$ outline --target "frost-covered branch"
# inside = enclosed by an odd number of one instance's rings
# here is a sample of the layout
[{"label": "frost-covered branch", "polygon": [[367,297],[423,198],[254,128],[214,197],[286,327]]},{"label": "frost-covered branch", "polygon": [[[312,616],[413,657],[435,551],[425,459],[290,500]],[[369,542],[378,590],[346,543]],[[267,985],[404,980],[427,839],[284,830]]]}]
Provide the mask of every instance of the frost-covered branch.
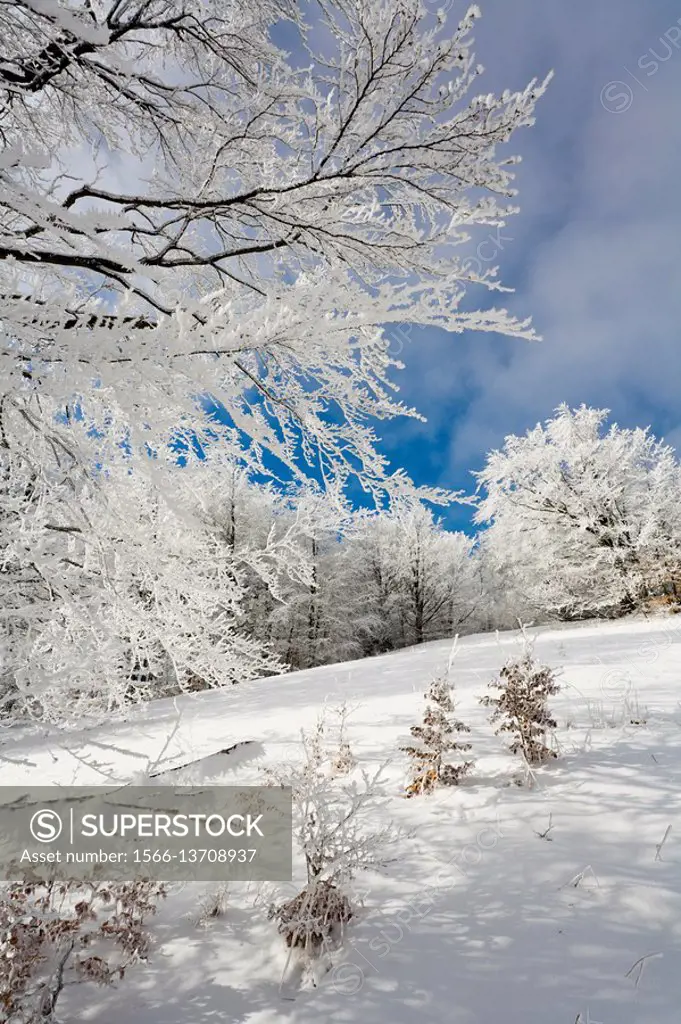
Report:
[{"label": "frost-covered branch", "polygon": [[[145,443],[151,425],[157,442],[168,442],[170,418],[208,436],[204,407],[196,397],[209,394],[236,426],[290,468],[309,458],[308,475],[357,475],[369,489],[403,491],[407,485],[377,454],[371,419],[414,413],[395,400],[386,323],[402,320],[459,331],[478,328],[531,338],[531,328],[501,310],[463,311],[462,299],[472,280],[464,262],[466,238],[478,225],[501,224],[511,211],[513,160],[496,154],[519,127],[529,124],[546,83],[533,82],[521,92],[468,98],[478,79],[470,35],[478,13],[473,7],[457,25],[439,23],[420,0],[322,0],[301,12],[284,0],[127,0],[98,0],[83,6],[12,0],[0,9],[4,53],[0,73],[0,293],[4,297],[0,365],[12,393],[34,392],[62,405],[77,398],[88,415],[94,389],[134,446]],[[274,43],[279,21],[288,20],[297,45],[287,54]],[[494,271],[475,281],[497,290]]]}]

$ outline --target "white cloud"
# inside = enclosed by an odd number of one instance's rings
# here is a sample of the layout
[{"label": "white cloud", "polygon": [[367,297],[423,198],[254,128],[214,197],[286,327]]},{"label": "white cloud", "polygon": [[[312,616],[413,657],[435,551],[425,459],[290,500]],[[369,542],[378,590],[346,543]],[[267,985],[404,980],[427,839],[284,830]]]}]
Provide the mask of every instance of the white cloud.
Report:
[{"label": "white cloud", "polygon": [[[517,292],[508,304],[519,316],[532,315],[545,340],[539,345],[484,337],[431,339],[426,349],[438,360],[436,373],[405,352],[408,379],[404,398],[427,408],[433,434],[442,427],[447,398],[465,398],[467,409],[453,424],[448,464],[443,467],[443,481],[454,471],[480,464],[487,448],[501,444],[505,433],[523,431],[548,416],[560,401],[611,407],[614,419],[626,425],[653,423],[657,432],[681,441],[678,410],[681,379],[681,227],[678,214],[678,184],[681,179],[681,122],[677,114],[681,86],[681,47],[649,78],[638,68],[638,59],[653,50],[662,55],[669,51],[659,40],[681,14],[674,4],[645,5],[629,0],[607,4],[546,4],[538,0],[488,0],[478,34],[479,52],[495,87],[516,87],[553,65],[557,76],[539,109],[537,125],[517,140],[525,158],[519,177],[521,215],[508,224],[514,240],[500,257],[502,279],[516,279]],[[602,87],[615,80],[628,81],[632,88],[630,109],[617,115],[601,104]],[[642,85],[629,77],[625,67],[639,75]]]}]

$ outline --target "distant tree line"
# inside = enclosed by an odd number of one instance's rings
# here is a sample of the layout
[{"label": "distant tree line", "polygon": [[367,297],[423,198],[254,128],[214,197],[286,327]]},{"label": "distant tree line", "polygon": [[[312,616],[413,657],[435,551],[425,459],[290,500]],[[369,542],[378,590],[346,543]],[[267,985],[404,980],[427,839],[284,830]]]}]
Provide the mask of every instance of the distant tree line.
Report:
[{"label": "distant tree line", "polygon": [[81,422],[58,426],[42,452],[35,441],[31,459],[15,461],[3,505],[1,598],[3,609],[2,713],[62,718],[90,711],[97,714],[156,696],[244,682],[254,677],[375,655],[458,634],[513,627],[519,619],[536,622],[628,614],[654,601],[678,604],[681,560],[681,471],[675,453],[644,430],[605,429],[604,411],[561,407],[553,418],[491,453],[478,477],[477,536],[446,530],[441,518],[411,497],[396,501],[384,511],[352,510],[337,491],[294,490],[254,481],[233,450],[184,466],[154,458],[133,470],[124,452],[108,452],[106,469],[93,460],[89,470],[82,449],[98,443]]}]

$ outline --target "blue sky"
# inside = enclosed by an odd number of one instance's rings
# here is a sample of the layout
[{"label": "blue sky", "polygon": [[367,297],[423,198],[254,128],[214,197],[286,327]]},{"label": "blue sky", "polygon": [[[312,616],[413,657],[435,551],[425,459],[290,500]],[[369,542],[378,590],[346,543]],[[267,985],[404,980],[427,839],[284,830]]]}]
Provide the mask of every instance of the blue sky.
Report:
[{"label": "blue sky", "polygon": [[[501,444],[507,433],[523,433],[564,401],[610,408],[613,420],[624,426],[648,426],[681,449],[681,1],[656,0],[480,0],[483,17],[476,30],[478,60],[487,68],[480,87],[485,91],[523,87],[530,78],[554,69],[556,75],[538,109],[536,126],[516,135],[510,150],[524,157],[517,176],[519,214],[509,221],[500,244],[493,240],[480,252],[499,266],[502,281],[516,290],[504,303],[519,316],[531,315],[543,341],[537,345],[487,334],[451,335],[439,330],[414,330],[402,356],[407,368],[398,375],[402,398],[428,415],[427,424],[404,421],[378,425],[385,452],[419,482],[471,489],[470,470],[480,468],[486,451]],[[468,529],[469,511],[459,507],[446,517],[450,525]],[[466,5],[450,3],[450,18],[458,17]],[[481,291],[480,305],[490,301]]]}]

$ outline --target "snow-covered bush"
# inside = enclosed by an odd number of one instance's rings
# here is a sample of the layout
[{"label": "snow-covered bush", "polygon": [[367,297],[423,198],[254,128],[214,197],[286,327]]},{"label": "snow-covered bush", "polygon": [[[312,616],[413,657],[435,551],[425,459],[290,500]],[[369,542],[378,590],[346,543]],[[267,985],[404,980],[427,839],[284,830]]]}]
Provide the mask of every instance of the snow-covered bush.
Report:
[{"label": "snow-covered bush", "polygon": [[454,717],[456,708],[450,676],[452,658],[446,675],[434,680],[425,695],[426,707],[422,724],[410,727],[412,741],[400,748],[411,758],[412,776],[406,790],[408,796],[430,793],[439,785],[448,786],[458,784],[474,765],[473,760],[461,760],[452,764],[452,757],[471,751],[471,744],[457,738],[460,734],[470,733],[470,727]]},{"label": "snow-covered bush", "polygon": [[279,931],[289,948],[299,948],[311,956],[318,956],[342,944],[345,925],[352,919],[353,913],[351,902],[340,886],[327,879],[317,879],[306,886],[293,898],[270,908],[269,917],[277,921]]},{"label": "snow-covered bush", "polygon": [[295,896],[270,907],[269,916],[275,920],[288,946],[298,947],[313,955],[330,952],[342,939],[345,925],[354,914],[351,887],[352,879],[362,870],[381,867],[385,860],[387,849],[398,837],[390,825],[376,831],[372,823],[381,804],[385,802],[381,791],[382,767],[371,775],[362,769],[342,780],[337,777],[337,763],[343,752],[341,744],[327,741],[326,719],[321,715],[312,734],[302,733],[303,763],[284,765],[268,773],[269,780],[292,787],[294,822],[294,840],[304,863],[306,882]]},{"label": "snow-covered bush", "polygon": [[123,978],[129,967],[147,957],[149,938],[145,925],[146,919],[155,912],[157,902],[166,892],[161,884],[146,882],[116,883],[76,883],[56,880],[48,883],[8,883],[0,888],[0,1019],[8,1024],[48,1024],[54,1020],[57,1002],[66,984],[76,980],[106,985]]},{"label": "snow-covered bush", "polygon": [[509,660],[500,671],[499,678],[488,685],[499,692],[498,696],[486,695],[480,698],[480,703],[493,709],[490,721],[494,724],[499,723],[495,733],[510,733],[512,737],[510,748],[512,753],[519,754],[527,767],[539,765],[556,756],[555,750],[546,744],[547,731],[557,727],[548,706],[548,699],[558,693],[560,688],[556,681],[554,672],[550,667],[541,665],[535,660],[531,643],[525,635],[523,654],[518,658]]},{"label": "snow-covered bush", "polygon": [[192,920],[196,927],[206,927],[210,922],[223,917],[227,909],[229,896],[229,890],[226,882],[208,890],[199,898],[197,908],[192,915]]}]

